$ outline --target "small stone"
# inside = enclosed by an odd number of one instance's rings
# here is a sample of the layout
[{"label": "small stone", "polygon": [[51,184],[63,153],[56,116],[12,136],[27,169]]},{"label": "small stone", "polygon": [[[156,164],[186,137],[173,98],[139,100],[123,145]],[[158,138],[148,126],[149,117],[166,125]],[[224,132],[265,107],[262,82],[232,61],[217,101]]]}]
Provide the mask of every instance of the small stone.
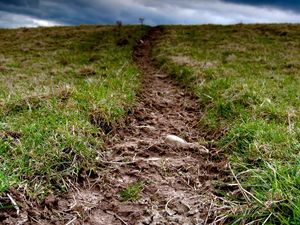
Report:
[{"label": "small stone", "polygon": [[185,140],[177,136],[173,135],[167,135],[165,139],[165,142],[172,145],[177,146],[179,146],[184,147],[189,145]]},{"label": "small stone", "polygon": [[200,145],[200,144],[195,142],[193,143],[186,142],[185,140],[177,136],[173,135],[167,135],[165,139],[165,142],[170,145],[177,147],[180,147],[186,149],[193,149],[197,151],[202,154],[206,154],[210,152],[209,151],[205,146]]}]

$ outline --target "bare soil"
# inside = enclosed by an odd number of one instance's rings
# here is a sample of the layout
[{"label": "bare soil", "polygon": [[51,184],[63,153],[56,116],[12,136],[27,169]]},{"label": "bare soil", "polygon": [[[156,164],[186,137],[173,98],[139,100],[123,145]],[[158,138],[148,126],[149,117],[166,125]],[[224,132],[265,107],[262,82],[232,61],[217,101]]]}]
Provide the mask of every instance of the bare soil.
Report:
[{"label": "bare soil", "polygon": [[[0,224],[84,224],[88,225],[149,224],[207,224],[215,222],[222,210],[218,205],[218,197],[214,194],[213,181],[223,179],[226,161],[215,162],[217,151],[209,148],[209,153],[205,153],[207,146],[202,146],[196,142],[201,139],[197,124],[200,116],[200,112],[195,99],[190,93],[182,89],[170,80],[164,72],[157,70],[150,58],[151,46],[160,35],[161,29],[155,28],[150,31],[148,35],[135,50],[134,55],[135,60],[143,76],[143,88],[139,94],[137,104],[134,110],[130,112],[125,123],[116,128],[107,140],[104,151],[99,152],[99,165],[95,170],[94,174],[90,174],[90,178],[81,180],[81,185],[73,185],[70,192],[62,196],[48,196],[43,203],[38,205],[27,201],[21,193],[12,191],[11,194],[21,210],[18,215],[14,208],[9,210],[4,214],[0,215]],[[143,183],[143,188],[138,199],[134,201],[123,202],[119,192],[137,182]],[[187,146],[178,146],[166,143],[165,138],[169,134],[177,135],[193,145]]]}]

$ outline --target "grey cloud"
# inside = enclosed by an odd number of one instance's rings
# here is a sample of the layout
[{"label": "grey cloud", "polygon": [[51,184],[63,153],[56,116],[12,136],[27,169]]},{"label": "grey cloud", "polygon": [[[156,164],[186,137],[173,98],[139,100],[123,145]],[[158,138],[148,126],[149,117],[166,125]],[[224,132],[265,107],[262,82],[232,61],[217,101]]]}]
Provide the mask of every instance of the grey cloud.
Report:
[{"label": "grey cloud", "polygon": [[298,12],[300,12],[300,1],[298,0],[283,0],[285,1],[279,0],[223,0],[226,2],[230,2],[235,3],[252,5],[257,6],[262,6],[279,8],[293,11]]},{"label": "grey cloud", "polygon": [[117,20],[121,20],[125,23],[137,23],[139,17],[146,17],[146,23],[151,25],[158,24],[188,24],[211,23],[217,23],[226,24],[244,22],[244,23],[277,22],[300,22],[299,13],[282,10],[278,5],[271,6],[272,4],[256,6],[255,0],[212,0],[208,1],[204,0],[192,0],[188,1],[180,0],[112,0],[108,1],[102,0],[75,0],[71,1],[51,0],[0,0],[0,16],[1,11],[17,15],[23,15],[31,18],[35,20],[47,20],[53,23],[76,25],[76,24],[113,23]]},{"label": "grey cloud", "polygon": [[26,6],[29,7],[38,7],[39,3],[39,0],[0,0],[0,4],[1,3],[5,5],[10,5],[26,7]]},{"label": "grey cloud", "polygon": [[59,25],[59,24],[47,20],[43,20],[30,17],[31,16],[20,15],[12,13],[0,11],[0,27],[4,28],[8,28],[27,27],[46,26],[52,26]]}]

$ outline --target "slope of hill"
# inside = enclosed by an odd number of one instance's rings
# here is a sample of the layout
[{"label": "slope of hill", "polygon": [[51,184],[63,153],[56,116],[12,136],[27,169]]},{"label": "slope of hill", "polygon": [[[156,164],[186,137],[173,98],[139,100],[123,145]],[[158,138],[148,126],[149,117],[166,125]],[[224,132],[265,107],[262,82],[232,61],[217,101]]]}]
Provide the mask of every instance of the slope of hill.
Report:
[{"label": "slope of hill", "polygon": [[[0,222],[4,224],[28,223],[85,224],[157,224],[161,223],[198,224],[299,224],[300,212],[300,157],[300,25],[241,25],[231,26],[165,26],[153,29],[145,36],[149,28],[144,26],[90,26],[0,30]],[[169,133],[186,139],[170,138]],[[176,80],[181,88],[175,85],[172,79]]]},{"label": "slope of hill", "polygon": [[5,30],[0,30],[0,153],[0,193],[11,187],[21,187],[26,193],[30,193],[34,197],[42,197],[47,195],[54,189],[63,190],[67,189],[66,179],[76,176],[85,170],[90,171],[94,166],[97,150],[101,149],[103,141],[102,137],[112,130],[116,121],[120,120],[131,105],[140,86],[138,70],[132,62],[132,50],[136,43],[145,31],[137,26],[129,26],[118,29],[112,26],[80,26],[78,27],[67,27]]},{"label": "slope of hill", "polygon": [[156,44],[153,53],[156,63],[178,81],[182,85],[191,89],[197,96],[202,115],[199,119],[199,128],[208,142],[230,159],[228,170],[232,169],[233,181],[227,184],[227,188],[232,189],[232,194],[228,196],[228,191],[224,192],[221,184],[219,193],[220,197],[232,198],[232,206],[228,216],[237,224],[244,224],[250,222],[268,224],[300,224],[300,181],[299,177],[300,123],[300,25],[240,25],[232,26],[165,26],[165,33]]}]

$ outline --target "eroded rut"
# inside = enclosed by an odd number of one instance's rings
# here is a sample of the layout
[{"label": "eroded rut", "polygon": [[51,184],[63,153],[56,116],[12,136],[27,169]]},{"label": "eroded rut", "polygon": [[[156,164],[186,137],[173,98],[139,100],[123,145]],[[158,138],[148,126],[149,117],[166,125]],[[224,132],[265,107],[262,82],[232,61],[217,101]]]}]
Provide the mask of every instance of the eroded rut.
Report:
[{"label": "eroded rut", "polygon": [[[164,73],[156,69],[150,58],[151,45],[159,36],[161,31],[156,28],[151,30],[149,34],[136,49],[134,53],[135,60],[143,75],[143,88],[138,97],[137,105],[134,111],[129,114],[126,126],[120,126],[106,144],[106,151],[99,153],[99,167],[96,178],[87,183],[82,187],[74,187],[72,192],[60,199],[48,197],[45,202],[44,208],[40,215],[30,215],[25,223],[32,224],[56,224],[95,224],[99,225],[136,224],[211,224],[220,212],[217,205],[216,197],[213,193],[212,181],[219,179],[222,163],[211,162],[211,155],[214,149],[208,149],[208,153],[204,153],[207,149],[196,142],[200,139],[196,124],[199,119],[199,111],[194,98],[189,93],[175,85]],[[139,200],[124,202],[120,196],[120,191],[137,182],[143,185]],[[177,146],[166,143],[165,137],[170,134],[176,135],[193,144],[188,146]]]}]

